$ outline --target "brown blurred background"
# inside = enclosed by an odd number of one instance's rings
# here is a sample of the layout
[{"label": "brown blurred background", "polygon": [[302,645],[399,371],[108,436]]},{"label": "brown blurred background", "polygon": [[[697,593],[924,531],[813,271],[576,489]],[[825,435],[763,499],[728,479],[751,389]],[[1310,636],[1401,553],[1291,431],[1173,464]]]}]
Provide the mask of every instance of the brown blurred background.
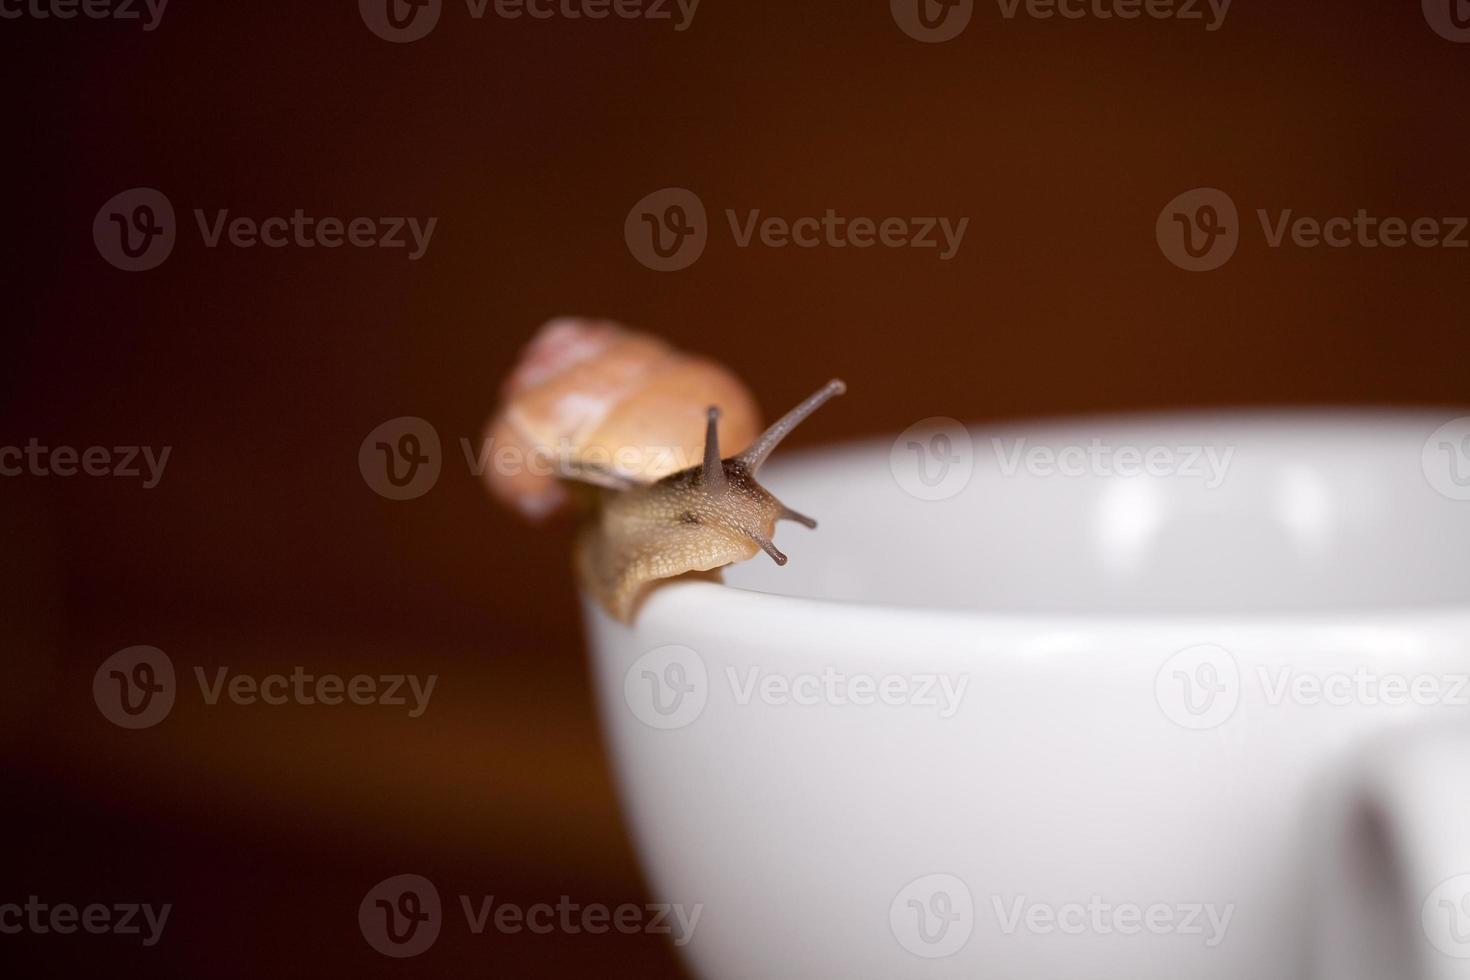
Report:
[{"label": "brown blurred background", "polygon": [[[412,871],[435,880],[454,920],[460,893],[519,903],[647,901],[619,815],[588,688],[564,525],[530,530],[495,508],[462,462],[457,440],[478,438],[502,377],[537,324],[560,313],[614,316],[726,361],[775,412],[835,374],[852,392],[793,439],[798,444],[898,431],[930,415],[976,420],[1083,411],[1273,403],[1441,403],[1465,401],[1470,249],[1268,249],[1253,214],[1452,216],[1469,212],[1470,136],[1462,120],[1470,51],[1431,32],[1418,4],[1236,1],[1219,31],[1179,20],[1006,19],[987,1],[954,41],[920,44],[897,28],[886,1],[702,2],[687,31],[668,21],[473,18],[454,0],[424,40],[392,45],[369,32],[353,2],[202,4],[173,0],[156,31],[113,20],[1,19],[10,177],[3,237],[8,356],[0,359],[0,445],[173,446],[163,481],[25,476],[0,479],[6,680],[0,692],[0,774],[8,831],[0,867],[0,901],[173,903],[163,942],[148,950],[121,936],[0,936],[7,975],[302,976],[679,975],[676,952],[660,936],[471,935],[451,922],[429,953],[399,962],[373,952],[356,929],[357,902],[382,877]],[[90,698],[91,675],[109,654],[136,643],[163,648],[192,688],[192,669],[439,674],[430,709],[206,706],[193,695],[156,728],[126,732],[104,720]],[[959,255],[941,262],[933,250],[735,247],[723,209],[781,215],[970,217]],[[244,215],[437,216],[424,258],[379,249],[205,248],[192,209]],[[1241,209],[1242,244],[1223,269],[1194,275],[1171,266],[1154,240],[1155,217],[1173,196],[1200,185],[1225,189]],[[690,269],[659,274],[638,263],[623,240],[624,216],[643,195],[670,185],[695,191],[711,213],[710,247]],[[444,473],[425,497],[396,503],[372,493],[357,469],[358,444],[381,421],[408,414],[429,419],[444,441]],[[179,244],[160,268],[130,275],[103,262],[90,236],[94,214],[116,192],[157,187],[178,210]]]}]

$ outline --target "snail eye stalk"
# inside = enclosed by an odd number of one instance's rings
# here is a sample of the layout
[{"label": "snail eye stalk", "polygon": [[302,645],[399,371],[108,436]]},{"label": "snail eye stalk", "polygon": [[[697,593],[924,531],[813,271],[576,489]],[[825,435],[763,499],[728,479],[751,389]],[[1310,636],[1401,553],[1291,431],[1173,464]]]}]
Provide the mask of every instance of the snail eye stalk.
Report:
[{"label": "snail eye stalk", "polygon": [[708,417],[702,476],[703,484],[707,493],[713,496],[719,496],[725,493],[727,485],[723,464],[719,449],[717,425],[721,411],[713,405],[708,408]]},{"label": "snail eye stalk", "polygon": [[748,448],[735,458],[753,475],[785,437],[819,408],[833,397],[845,393],[846,387],[842,380],[834,379],[799,404],[771,426]]}]

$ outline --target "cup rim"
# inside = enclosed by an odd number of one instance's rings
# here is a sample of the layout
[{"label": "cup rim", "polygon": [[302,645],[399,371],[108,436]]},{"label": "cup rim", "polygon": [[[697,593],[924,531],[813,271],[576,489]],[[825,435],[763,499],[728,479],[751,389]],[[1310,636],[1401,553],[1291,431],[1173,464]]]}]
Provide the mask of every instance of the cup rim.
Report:
[{"label": "cup rim", "polygon": [[[1357,624],[1421,624],[1433,622],[1470,626],[1470,600],[1391,601],[1378,604],[1253,608],[1248,605],[1193,609],[1143,608],[1103,609],[1007,609],[912,605],[898,602],[793,595],[763,591],[721,581],[681,577],[656,584],[640,603],[636,618],[670,628],[691,616],[715,616],[725,622],[777,613],[784,618],[798,615],[816,622],[836,616],[868,622],[914,626],[922,623],[1002,626],[1019,630],[1125,628],[1178,624],[1192,629],[1223,624],[1312,629]],[[1091,436],[1100,428],[1171,431],[1179,425],[1209,423],[1269,434],[1291,435],[1293,428],[1308,425],[1352,435],[1354,425],[1375,424],[1422,431],[1426,439],[1440,424],[1470,415],[1470,405],[1274,405],[1053,414],[964,422],[968,431],[992,433],[1028,431],[1051,434],[1086,425]],[[896,436],[889,433],[797,449],[779,458],[780,469],[806,470],[825,457],[886,450]]]},{"label": "cup rim", "polygon": [[959,625],[996,627],[1021,632],[1178,627],[1194,630],[1229,627],[1265,627],[1309,631],[1358,625],[1446,625],[1470,630],[1470,601],[1357,607],[1284,609],[1205,609],[1193,610],[1125,609],[1113,611],[1021,610],[972,609],[937,606],[932,607],[764,592],[724,583],[697,579],[675,579],[656,585],[638,607],[634,623],[638,626],[673,629],[695,617],[728,622],[752,622],[776,612],[787,618],[798,614],[815,623],[838,615],[848,621],[903,627]]}]

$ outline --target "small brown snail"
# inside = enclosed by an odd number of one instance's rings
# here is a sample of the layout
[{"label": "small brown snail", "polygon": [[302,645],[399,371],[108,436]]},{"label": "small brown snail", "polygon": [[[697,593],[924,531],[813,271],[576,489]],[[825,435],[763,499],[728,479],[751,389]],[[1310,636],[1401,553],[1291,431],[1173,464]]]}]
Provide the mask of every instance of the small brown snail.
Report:
[{"label": "small brown snail", "polygon": [[[784,506],[755,480],[762,463],[791,431],[830,398],[846,391],[843,382],[833,379],[759,435],[755,402],[745,386],[722,366],[675,350],[658,340],[609,322],[564,319],[548,322],[531,342],[503,390],[503,404],[490,426],[494,446],[515,449],[531,465],[507,469],[495,465],[487,471],[492,492],[530,518],[540,518],[563,505],[577,485],[590,506],[576,544],[576,565],[583,588],[619,621],[629,622],[646,585],[689,572],[712,570],[765,551],[778,565],[788,560],[773,544],[776,521],[786,518],[814,529],[816,522]],[[722,457],[721,445],[737,452]]]}]

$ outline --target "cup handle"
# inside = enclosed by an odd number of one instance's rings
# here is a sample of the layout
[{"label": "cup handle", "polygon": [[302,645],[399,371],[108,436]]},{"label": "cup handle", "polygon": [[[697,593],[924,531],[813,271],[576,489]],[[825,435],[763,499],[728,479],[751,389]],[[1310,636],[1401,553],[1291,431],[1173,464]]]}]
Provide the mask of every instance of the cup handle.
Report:
[{"label": "cup handle", "polygon": [[1324,979],[1399,977],[1405,980],[1470,980],[1470,726],[1411,728],[1375,745],[1356,761],[1334,819],[1322,836],[1315,893],[1322,914],[1314,945],[1314,974]]}]

